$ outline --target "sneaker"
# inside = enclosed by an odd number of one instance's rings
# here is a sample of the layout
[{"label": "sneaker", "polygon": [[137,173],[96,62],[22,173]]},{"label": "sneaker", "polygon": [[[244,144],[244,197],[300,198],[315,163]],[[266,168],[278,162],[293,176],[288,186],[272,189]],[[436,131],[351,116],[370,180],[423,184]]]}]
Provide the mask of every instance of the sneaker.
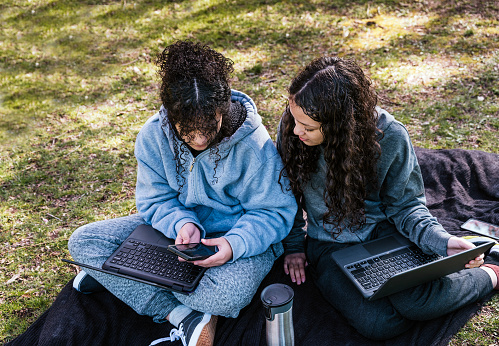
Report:
[{"label": "sneaker", "polygon": [[87,294],[104,291],[106,289],[101,284],[89,275],[84,271],[80,271],[74,279],[73,284],[73,288],[82,293]]},{"label": "sneaker", "polygon": [[173,328],[170,332],[170,337],[158,339],[152,342],[149,346],[156,345],[164,341],[172,341],[181,340],[183,345],[184,346],[212,346],[214,342],[215,330],[216,330],[217,316],[214,316],[197,311],[193,311],[186,317],[181,322],[178,329]]}]

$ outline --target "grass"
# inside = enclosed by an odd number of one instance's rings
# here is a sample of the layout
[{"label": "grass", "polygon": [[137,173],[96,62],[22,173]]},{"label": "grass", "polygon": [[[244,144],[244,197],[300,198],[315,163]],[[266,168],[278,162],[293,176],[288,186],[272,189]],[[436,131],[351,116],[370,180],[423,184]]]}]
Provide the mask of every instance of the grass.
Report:
[{"label": "grass", "polygon": [[[498,153],[499,109],[499,11],[493,0],[434,1],[430,0],[386,1],[218,0],[163,1],[157,0],[81,0],[4,0],[0,5],[0,240],[0,342],[6,342],[20,334],[48,308],[60,290],[75,274],[74,269],[61,263],[60,258],[68,257],[67,240],[77,227],[90,222],[134,213],[135,160],[132,153],[135,136],[143,124],[160,106],[154,57],[167,45],[178,39],[190,39],[206,43],[235,61],[234,87],[250,95],[255,101],[272,137],[286,101],[286,88],[294,74],[313,58],[327,54],[356,59],[373,79],[380,96],[380,105],[406,124],[416,146],[431,148],[465,148]],[[497,295],[451,341],[451,345],[499,345],[499,299]]]}]

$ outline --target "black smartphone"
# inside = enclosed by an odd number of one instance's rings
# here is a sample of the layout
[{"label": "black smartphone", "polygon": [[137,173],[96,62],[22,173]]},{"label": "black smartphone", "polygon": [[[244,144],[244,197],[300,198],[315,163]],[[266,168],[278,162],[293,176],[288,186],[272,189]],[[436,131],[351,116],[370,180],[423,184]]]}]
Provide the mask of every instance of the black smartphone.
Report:
[{"label": "black smartphone", "polygon": [[488,223],[478,220],[471,218],[464,223],[461,227],[462,229],[466,230],[492,238],[499,241],[499,226]]},{"label": "black smartphone", "polygon": [[168,250],[172,252],[178,256],[188,261],[192,261],[204,259],[211,256],[216,253],[215,247],[211,246],[207,246],[201,243],[191,243],[189,244],[185,244],[169,245]]}]

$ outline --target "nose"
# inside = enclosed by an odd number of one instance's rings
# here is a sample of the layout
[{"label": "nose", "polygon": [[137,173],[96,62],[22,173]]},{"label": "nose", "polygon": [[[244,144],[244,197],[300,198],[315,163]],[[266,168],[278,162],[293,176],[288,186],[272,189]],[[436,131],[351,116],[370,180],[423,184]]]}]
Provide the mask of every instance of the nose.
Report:
[{"label": "nose", "polygon": [[205,136],[201,134],[196,134],[194,138],[192,139],[191,144],[198,146],[202,146],[207,144],[207,140],[206,136]]},{"label": "nose", "polygon": [[304,134],[305,133],[304,128],[304,127],[299,124],[295,124],[294,130],[293,131],[295,135],[300,136]]}]

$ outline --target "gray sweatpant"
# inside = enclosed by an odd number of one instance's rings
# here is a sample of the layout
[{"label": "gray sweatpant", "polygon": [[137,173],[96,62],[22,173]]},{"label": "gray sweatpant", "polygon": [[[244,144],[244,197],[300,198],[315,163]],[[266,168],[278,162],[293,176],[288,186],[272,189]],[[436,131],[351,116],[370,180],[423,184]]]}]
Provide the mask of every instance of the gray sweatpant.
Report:
[{"label": "gray sweatpant", "polygon": [[[221,266],[209,268],[205,273],[195,291],[189,295],[185,295],[163,289],[150,285],[88,269],[84,270],[100,283],[114,295],[135,310],[138,314],[150,316],[157,322],[164,322],[167,315],[177,306],[182,304],[201,312],[227,317],[237,317],[241,309],[249,304],[261,282],[273,266],[274,261],[284,252],[281,243],[273,245],[262,254],[248,258],[241,258],[232,263],[227,263]],[[96,222],[78,228],[72,235],[68,244],[69,251],[74,260],[86,264],[100,268],[105,261],[131,233],[139,225],[145,223],[139,214]]]}]

